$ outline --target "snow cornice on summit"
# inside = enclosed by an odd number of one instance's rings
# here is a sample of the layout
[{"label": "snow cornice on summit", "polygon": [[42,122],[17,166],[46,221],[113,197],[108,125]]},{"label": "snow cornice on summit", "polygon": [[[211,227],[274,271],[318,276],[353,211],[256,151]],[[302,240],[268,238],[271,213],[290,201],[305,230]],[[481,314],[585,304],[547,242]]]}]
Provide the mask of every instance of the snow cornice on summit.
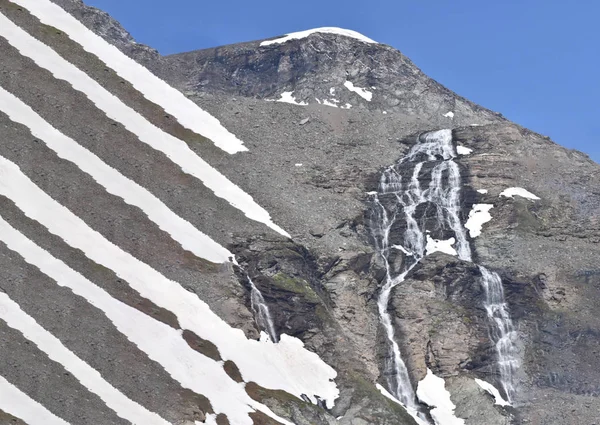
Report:
[{"label": "snow cornice on summit", "polygon": [[334,27],[320,27],[322,28],[317,28],[288,34],[279,38],[263,41],[260,45],[261,47],[278,44],[282,44],[288,41],[302,39],[316,33],[327,34],[333,34],[353,38],[362,42],[372,44],[377,44],[377,42],[355,31],[351,30]]}]

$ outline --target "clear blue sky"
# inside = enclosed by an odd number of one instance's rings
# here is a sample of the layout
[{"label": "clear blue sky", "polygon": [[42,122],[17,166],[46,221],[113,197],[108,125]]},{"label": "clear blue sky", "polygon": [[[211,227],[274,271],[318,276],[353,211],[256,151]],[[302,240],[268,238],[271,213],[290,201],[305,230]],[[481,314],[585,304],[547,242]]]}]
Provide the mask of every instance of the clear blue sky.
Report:
[{"label": "clear blue sky", "polygon": [[375,40],[395,47],[409,57],[427,74],[452,90],[533,130],[548,136],[562,145],[583,151],[600,163],[600,1],[596,0],[362,0],[308,0],[292,2],[277,0],[215,0],[83,0],[89,4],[107,11],[123,24],[139,42],[149,45],[167,54],[271,37],[291,32],[324,26],[334,26],[356,30]]}]

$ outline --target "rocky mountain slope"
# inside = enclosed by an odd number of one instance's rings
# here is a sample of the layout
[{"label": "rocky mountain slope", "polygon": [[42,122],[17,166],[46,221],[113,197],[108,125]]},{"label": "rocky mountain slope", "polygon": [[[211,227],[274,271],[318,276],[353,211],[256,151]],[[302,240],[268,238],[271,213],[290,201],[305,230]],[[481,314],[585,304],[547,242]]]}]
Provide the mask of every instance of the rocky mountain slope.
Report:
[{"label": "rocky mountain slope", "polygon": [[351,32],[330,29],[164,57],[137,42],[110,16],[75,0],[0,0],[0,263],[0,424],[358,424],[594,424],[600,416],[599,323],[595,310],[600,300],[600,167],[583,154],[565,148],[455,94],[430,79],[398,51]]}]

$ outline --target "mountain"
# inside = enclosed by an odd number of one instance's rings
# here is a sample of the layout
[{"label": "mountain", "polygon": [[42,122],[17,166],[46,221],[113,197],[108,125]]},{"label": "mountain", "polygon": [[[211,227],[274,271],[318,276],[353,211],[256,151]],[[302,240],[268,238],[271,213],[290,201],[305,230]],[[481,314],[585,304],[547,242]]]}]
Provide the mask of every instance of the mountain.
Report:
[{"label": "mountain", "polygon": [[600,167],[582,153],[565,148],[459,96],[427,77],[402,53],[352,31],[329,28],[165,57],[138,43],[112,17],[77,0],[0,0],[0,394],[0,424],[276,424],[407,425],[594,424],[600,416],[600,323],[595,309],[600,302]]}]

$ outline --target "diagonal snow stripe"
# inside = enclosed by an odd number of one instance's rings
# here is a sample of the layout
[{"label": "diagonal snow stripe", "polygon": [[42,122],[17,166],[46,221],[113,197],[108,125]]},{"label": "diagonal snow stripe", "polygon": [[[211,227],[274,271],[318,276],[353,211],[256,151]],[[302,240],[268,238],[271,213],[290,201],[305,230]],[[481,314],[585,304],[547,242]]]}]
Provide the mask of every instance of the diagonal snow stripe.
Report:
[{"label": "diagonal snow stripe", "polygon": [[58,417],[48,410],[41,404],[36,401],[20,390],[0,375],[0,409],[20,419],[30,425],[70,425],[65,421]]},{"label": "diagonal snow stripe", "polygon": [[0,292],[0,319],[4,320],[10,327],[19,331],[29,340],[36,344],[40,350],[46,353],[50,359],[59,363],[77,379],[84,386],[91,392],[98,395],[108,407],[114,411],[118,416],[127,420],[136,425],[169,425],[169,423],[156,414],[151,412],[128,398],[101,377],[100,373],[83,361],[67,348],[55,337],[41,326],[30,316],[21,309],[18,304],[11,300],[7,294]]},{"label": "diagonal snow stripe", "polygon": [[121,123],[129,131],[138,137],[140,141],[163,153],[186,173],[196,177],[217,196],[225,200],[245,214],[248,218],[261,222],[284,236],[289,237],[288,233],[272,222],[268,212],[254,201],[252,197],[246,193],[192,151],[185,142],[159,129],[134,110],[126,105],[82,71],[64,59],[49,47],[30,35],[0,13],[0,35],[4,38],[23,55],[30,58],[39,66],[51,72],[55,77],[71,84],[74,89],[82,92],[101,110],[111,119]]},{"label": "diagonal snow stripe", "polygon": [[174,313],[182,327],[215,344],[224,360],[232,360],[238,367],[245,381],[253,381],[267,389],[281,389],[300,398],[303,394],[315,400],[318,395],[330,408],[340,392],[333,381],[337,374],[331,367],[321,360],[317,354],[304,349],[302,340],[283,334],[279,343],[248,340],[242,331],[231,327],[211,310],[207,304],[175,282],[168,279],[152,268],[114,245],[63,206],[55,201],[27,178],[15,164],[0,156],[0,194],[9,198],[29,217],[39,222],[52,233],[60,237],[68,244],[82,251],[88,258],[112,270],[131,285],[141,296]]},{"label": "diagonal snow stripe", "polygon": [[127,203],[141,209],[148,217],[182,246],[199,257],[215,263],[221,263],[233,258],[233,254],[170,210],[165,204],[144,188],[121,174],[116,170],[105,163],[95,155],[53,127],[37,114],[26,104],[0,86],[0,110],[7,114],[11,120],[28,127],[32,134],[57,153],[59,157],[73,163],[90,176],[110,193],[121,198]]},{"label": "diagonal snow stripe", "polygon": [[59,29],[89,52],[95,55],[120,76],[128,81],[149,100],[160,106],[167,112],[172,115],[185,127],[199,134],[209,138],[218,147],[231,154],[248,150],[238,138],[227,130],[216,118],[203,110],[177,90],[155,75],[146,68],[127,56],[114,46],[90,30],[75,18],[57,5],[47,0],[9,0],[27,9],[43,23]]},{"label": "diagonal snow stripe", "polygon": [[[23,257],[26,262],[38,268],[60,286],[69,288],[75,293],[103,312],[115,327],[150,358],[158,363],[176,380],[183,386],[207,397],[216,412],[225,414],[237,424],[252,424],[248,414],[255,410],[260,410],[282,423],[287,423],[276,416],[264,406],[250,398],[246,393],[243,386],[232,380],[226,373],[221,364],[191,349],[182,337],[181,332],[115,299],[102,289],[34,243],[0,217],[0,240],[4,242],[8,248]],[[74,365],[73,361],[63,356],[60,362],[68,369],[67,365]],[[0,318],[3,318],[2,311],[4,303],[0,292]],[[140,422],[132,422],[141,425],[161,423],[156,421]],[[22,320],[26,323],[34,319],[26,317]]]}]

